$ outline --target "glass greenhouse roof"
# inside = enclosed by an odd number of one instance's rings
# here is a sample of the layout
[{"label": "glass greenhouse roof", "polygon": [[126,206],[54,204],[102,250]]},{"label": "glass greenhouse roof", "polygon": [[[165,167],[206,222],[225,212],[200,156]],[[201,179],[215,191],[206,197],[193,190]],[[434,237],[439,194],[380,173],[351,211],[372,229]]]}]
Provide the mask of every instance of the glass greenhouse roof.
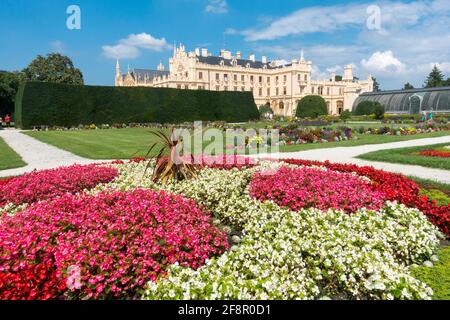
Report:
[{"label": "glass greenhouse roof", "polygon": [[361,94],[355,101],[353,105],[353,111],[359,103],[363,101],[374,101],[378,102],[385,107],[386,113],[399,113],[417,114],[424,110],[429,111],[442,112],[446,112],[450,113],[450,87],[441,87],[437,88],[426,88],[407,90],[384,91]]}]

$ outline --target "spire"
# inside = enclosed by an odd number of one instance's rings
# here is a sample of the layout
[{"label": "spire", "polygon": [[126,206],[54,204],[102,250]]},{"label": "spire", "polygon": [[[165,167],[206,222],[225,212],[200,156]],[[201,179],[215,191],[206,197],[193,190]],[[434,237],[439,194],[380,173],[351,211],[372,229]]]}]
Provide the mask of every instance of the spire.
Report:
[{"label": "spire", "polygon": [[305,62],[304,55],[304,51],[305,50],[301,49],[301,55],[300,62]]},{"label": "spire", "polygon": [[173,51],[173,58],[177,57],[176,56],[177,49],[176,44],[176,40],[174,40]]},{"label": "spire", "polygon": [[120,77],[121,73],[119,59],[117,59],[116,66],[116,77]]},{"label": "spire", "polygon": [[157,68],[158,71],[164,71],[165,68],[162,62],[162,60],[160,60],[160,62]]}]

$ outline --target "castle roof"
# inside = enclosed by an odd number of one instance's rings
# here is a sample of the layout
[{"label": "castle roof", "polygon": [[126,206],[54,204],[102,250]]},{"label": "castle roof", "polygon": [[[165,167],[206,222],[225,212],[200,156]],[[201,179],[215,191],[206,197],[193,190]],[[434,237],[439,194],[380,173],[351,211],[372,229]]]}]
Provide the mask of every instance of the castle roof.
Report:
[{"label": "castle roof", "polygon": [[[236,59],[237,65],[245,68],[249,64],[250,68],[259,69],[263,69],[265,65],[267,69],[276,69],[282,67],[278,65],[277,66],[273,66],[270,62],[268,63],[264,63],[261,61],[255,61],[247,59]],[[217,66],[221,65],[222,60],[223,61],[225,66],[233,66],[233,60],[235,59],[227,59],[222,57],[216,56],[199,56],[198,59],[200,63],[202,63],[210,65],[217,65]]]}]

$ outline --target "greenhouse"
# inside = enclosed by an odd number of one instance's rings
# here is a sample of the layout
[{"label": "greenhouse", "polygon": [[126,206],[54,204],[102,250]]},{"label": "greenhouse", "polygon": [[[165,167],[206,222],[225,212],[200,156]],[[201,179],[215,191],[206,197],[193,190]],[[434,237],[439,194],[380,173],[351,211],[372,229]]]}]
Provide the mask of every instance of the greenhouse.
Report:
[{"label": "greenhouse", "polygon": [[440,87],[438,88],[426,88],[406,90],[384,91],[361,94],[355,101],[353,105],[353,110],[355,110],[357,105],[361,102],[366,101],[374,101],[378,102],[385,107],[386,113],[397,114],[418,114],[423,111],[433,111],[439,113],[450,113],[450,87]]}]

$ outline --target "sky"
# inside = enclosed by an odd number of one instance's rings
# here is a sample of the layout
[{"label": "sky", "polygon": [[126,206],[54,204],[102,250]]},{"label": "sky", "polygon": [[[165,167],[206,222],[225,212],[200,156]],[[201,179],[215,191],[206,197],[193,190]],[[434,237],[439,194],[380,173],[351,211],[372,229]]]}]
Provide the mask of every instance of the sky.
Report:
[{"label": "sky", "polygon": [[[352,1],[265,0],[253,1],[231,0],[132,0],[126,1],[96,0],[0,0],[0,70],[20,70],[26,67],[36,56],[56,52],[69,56],[83,73],[87,85],[114,85],[116,59],[120,58],[122,72],[126,72],[127,67],[155,69],[161,60],[168,69],[168,60],[172,54],[174,43],[182,43],[189,52],[198,47],[205,47],[217,55],[222,47],[233,52],[240,51],[245,57],[253,53],[260,59],[263,54],[271,60],[289,61],[300,58],[300,50],[304,49],[306,59],[314,62],[313,79],[329,78],[332,72],[342,74],[344,65],[353,64],[355,76],[365,80],[371,74],[376,77],[383,90],[402,88],[407,81],[419,88],[435,63],[446,75],[450,78],[450,9],[449,0],[381,1]],[[70,7],[74,5],[79,7],[79,17]],[[68,28],[80,22],[79,28]]]}]

